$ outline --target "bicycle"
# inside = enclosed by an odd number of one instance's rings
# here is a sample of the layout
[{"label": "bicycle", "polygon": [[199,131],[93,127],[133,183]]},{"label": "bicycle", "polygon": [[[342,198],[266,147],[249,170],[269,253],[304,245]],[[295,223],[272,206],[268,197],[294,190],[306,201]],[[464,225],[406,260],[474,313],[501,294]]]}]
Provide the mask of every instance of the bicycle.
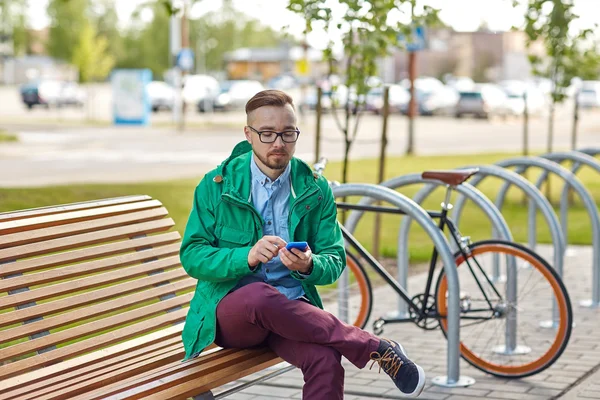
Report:
[{"label": "bicycle", "polygon": [[[447,187],[441,212],[428,212],[431,217],[439,220],[438,228],[443,232],[447,227],[458,250],[454,255],[459,274],[460,290],[460,356],[474,367],[495,376],[507,378],[520,378],[536,374],[551,366],[560,356],[568,344],[573,323],[573,317],[570,299],[564,284],[553,268],[539,255],[520,244],[497,239],[472,242],[468,236],[463,236],[447,214],[451,207],[450,200],[453,189],[477,173],[477,169],[450,171],[429,171],[421,173],[423,178],[442,181]],[[437,249],[433,248],[424,292],[411,297],[385,269],[344,226],[339,224],[346,242],[348,282],[342,293],[335,293],[337,284],[325,289],[324,302],[328,311],[340,314],[342,319],[364,329],[369,320],[374,300],[372,283],[363,263],[367,264],[387,284],[377,290],[385,290],[388,286],[409,305],[408,317],[378,318],[373,323],[373,332],[378,335],[382,333],[384,324],[412,322],[424,330],[441,329],[445,337],[447,330],[447,282],[442,265],[434,290],[431,294],[434,274],[437,269],[438,255]],[[500,289],[501,282],[494,282],[484,267],[490,261],[497,264],[501,271],[508,272],[509,266],[514,266],[517,282],[516,292],[511,295],[509,286]],[[553,301],[556,305],[555,329],[543,329],[533,323],[543,314],[543,306],[549,307],[551,313]],[[386,212],[397,214],[405,214],[394,207],[366,206],[337,202],[338,209]],[[327,159],[321,159],[314,167],[316,173],[322,175]],[[514,327],[512,334],[506,329],[496,329],[504,323]],[[517,322],[525,323],[524,329],[518,331]],[[527,300],[522,296],[530,294],[534,300]],[[481,342],[482,335],[489,336],[488,341]],[[474,334],[478,334],[474,341],[470,341]],[[493,331],[488,335],[486,328]],[[528,305],[533,310],[525,310]],[[537,280],[531,281],[535,274]]]}]

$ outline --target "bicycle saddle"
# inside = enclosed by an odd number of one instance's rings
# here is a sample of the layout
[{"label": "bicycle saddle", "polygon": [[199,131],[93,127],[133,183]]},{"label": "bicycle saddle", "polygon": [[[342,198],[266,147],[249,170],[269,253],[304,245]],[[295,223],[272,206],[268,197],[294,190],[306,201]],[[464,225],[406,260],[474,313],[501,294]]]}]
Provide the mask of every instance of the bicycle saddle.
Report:
[{"label": "bicycle saddle", "polygon": [[437,180],[452,186],[458,185],[464,182],[480,170],[477,168],[471,168],[473,169],[457,170],[448,170],[428,171],[424,171],[421,176],[424,179],[428,179]]}]

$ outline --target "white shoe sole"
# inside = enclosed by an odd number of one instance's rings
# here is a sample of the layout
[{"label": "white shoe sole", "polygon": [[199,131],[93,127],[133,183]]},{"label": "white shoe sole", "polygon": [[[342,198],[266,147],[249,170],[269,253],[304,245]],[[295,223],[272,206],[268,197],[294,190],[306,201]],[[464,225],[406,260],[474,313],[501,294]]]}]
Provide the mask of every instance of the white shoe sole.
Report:
[{"label": "white shoe sole", "polygon": [[[419,374],[419,378],[418,383],[414,391],[410,393],[405,393],[401,392],[403,395],[403,397],[412,398],[418,397],[422,392],[423,391],[426,380],[425,372],[424,371],[420,366],[415,363],[415,365],[417,368]],[[401,344],[396,342],[398,345],[402,353],[408,358],[407,354],[405,350]]]}]

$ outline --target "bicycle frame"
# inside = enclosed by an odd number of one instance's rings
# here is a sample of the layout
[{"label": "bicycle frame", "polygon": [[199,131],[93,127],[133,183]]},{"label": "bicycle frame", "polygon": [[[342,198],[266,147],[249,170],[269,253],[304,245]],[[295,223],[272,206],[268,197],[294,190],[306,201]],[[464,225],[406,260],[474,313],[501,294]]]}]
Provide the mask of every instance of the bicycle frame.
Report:
[{"label": "bicycle frame", "polygon": [[[415,313],[417,322],[427,318],[442,318],[437,312],[427,312],[427,302],[430,296],[431,287],[438,257],[437,248],[433,249],[423,301],[420,308],[412,299],[407,292],[362,245],[344,226],[340,224],[343,236],[350,246],[358,252],[367,262],[396,292],[408,305],[411,310]],[[471,271],[490,308],[471,310],[472,312],[493,311],[493,307],[473,270],[469,262],[466,247],[469,243],[468,237],[463,237],[454,223],[448,216],[448,212],[452,207],[449,203],[451,189],[448,188],[445,201],[442,205],[442,212],[427,211],[431,218],[439,219],[438,227],[442,232],[447,226],[460,252],[467,261],[468,267]],[[344,203],[336,203],[339,209],[366,211],[371,211],[395,214],[406,215],[406,213],[396,208],[383,206],[359,205]],[[385,319],[386,322],[415,322],[415,318],[407,317],[401,318]],[[502,297],[484,272],[486,279],[498,296]],[[470,317],[464,315],[460,318],[477,319],[490,319],[483,317]],[[473,258],[478,269],[483,272],[481,265]]]}]

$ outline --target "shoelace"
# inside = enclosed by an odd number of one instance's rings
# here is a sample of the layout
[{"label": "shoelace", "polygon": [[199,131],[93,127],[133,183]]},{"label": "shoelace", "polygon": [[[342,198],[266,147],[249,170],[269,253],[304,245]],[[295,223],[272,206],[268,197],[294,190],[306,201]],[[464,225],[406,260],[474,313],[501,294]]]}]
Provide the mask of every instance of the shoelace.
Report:
[{"label": "shoelace", "polygon": [[379,374],[382,368],[389,375],[395,380],[400,368],[404,363],[392,349],[392,347],[388,347],[382,356],[379,352],[371,352],[370,357],[373,362],[368,370],[371,370],[373,366],[376,362],[379,363]]}]

